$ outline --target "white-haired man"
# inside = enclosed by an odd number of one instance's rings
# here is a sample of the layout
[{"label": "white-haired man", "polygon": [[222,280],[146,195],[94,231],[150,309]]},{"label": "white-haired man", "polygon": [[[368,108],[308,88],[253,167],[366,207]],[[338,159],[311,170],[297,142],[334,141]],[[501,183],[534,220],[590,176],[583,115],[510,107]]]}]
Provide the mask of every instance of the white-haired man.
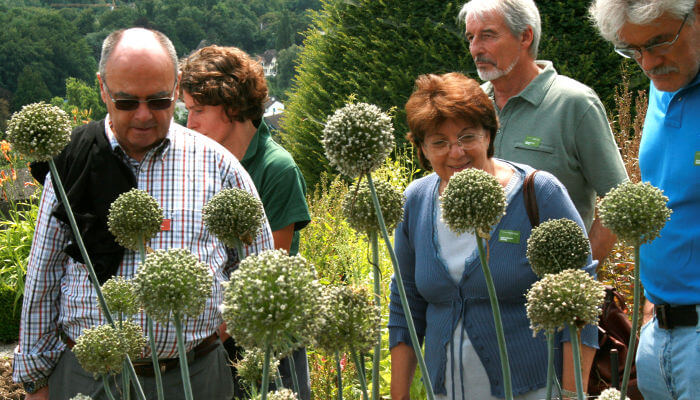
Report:
[{"label": "white-haired man", "polygon": [[653,309],[656,318],[642,327],[636,362],[638,387],[646,399],[700,399],[700,325],[698,317],[700,310],[700,213],[700,0],[594,0],[590,12],[603,37],[612,42],[620,55],[634,59],[651,81],[648,107],[639,152],[639,162],[642,180],[660,188],[669,199],[668,205],[674,212],[656,240],[641,247],[640,273],[647,300],[645,321],[651,319]]},{"label": "white-haired man", "polygon": [[627,179],[627,174],[609,125],[603,105],[594,91],[581,83],[557,73],[550,61],[536,60],[541,34],[541,22],[539,12],[533,0],[471,0],[464,5],[458,17],[465,22],[467,40],[479,77],[486,82],[482,87],[494,101],[498,111],[500,126],[494,144],[496,157],[526,164],[552,173],[563,183],[583,220],[588,231],[594,259],[600,262],[608,255],[616,239],[595,216],[596,198],[604,196],[609,190]]}]

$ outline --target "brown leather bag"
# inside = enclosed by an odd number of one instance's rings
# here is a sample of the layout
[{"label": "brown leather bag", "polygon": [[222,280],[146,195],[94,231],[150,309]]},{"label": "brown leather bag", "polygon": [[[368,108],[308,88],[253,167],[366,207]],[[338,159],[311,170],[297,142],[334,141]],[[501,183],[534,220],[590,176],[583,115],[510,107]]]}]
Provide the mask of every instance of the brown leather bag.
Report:
[{"label": "brown leather bag", "polygon": [[[613,386],[613,369],[611,365],[611,351],[616,349],[618,354],[617,379],[617,385],[621,384],[630,336],[631,328],[631,323],[624,311],[627,309],[623,296],[611,286],[606,286],[606,295],[598,327],[599,339],[599,348],[596,353],[591,370],[587,391],[589,395],[598,395],[604,390]],[[523,195],[527,214],[533,229],[540,223],[534,187],[534,177],[538,170],[536,170],[526,176],[523,186]],[[626,395],[632,400],[644,400],[637,386],[636,371],[635,365],[633,362]]]},{"label": "brown leather bag", "polygon": [[[625,311],[627,308],[623,296],[611,286],[606,286],[606,295],[598,327],[599,339],[599,348],[596,352],[591,371],[587,390],[589,395],[597,395],[612,385],[613,370],[611,366],[611,350],[617,350],[618,355],[617,378],[622,379],[631,331],[631,323]],[[632,400],[642,400],[643,398],[637,386],[636,369],[633,361],[627,389],[627,396]]]}]

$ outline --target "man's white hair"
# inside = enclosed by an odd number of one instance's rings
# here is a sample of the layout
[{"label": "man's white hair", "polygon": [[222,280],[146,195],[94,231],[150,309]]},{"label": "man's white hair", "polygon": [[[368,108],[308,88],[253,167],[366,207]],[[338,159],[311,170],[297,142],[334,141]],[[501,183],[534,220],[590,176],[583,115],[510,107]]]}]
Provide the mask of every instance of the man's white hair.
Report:
[{"label": "man's white hair", "polygon": [[629,22],[636,25],[646,25],[662,15],[667,13],[674,17],[681,19],[690,14],[688,23],[694,21],[693,9],[697,0],[629,0],[625,1],[615,0],[594,0],[589,9],[589,13],[591,18],[604,38],[614,44],[621,45],[618,34],[623,25]]},{"label": "man's white hair", "polygon": [[533,0],[472,0],[464,4],[458,16],[460,20],[464,21],[465,25],[468,17],[473,16],[479,18],[488,13],[496,11],[503,16],[506,24],[513,35],[518,35],[525,31],[529,25],[533,32],[533,40],[529,49],[529,53],[533,60],[537,58],[538,50],[541,34],[541,21],[539,12]]}]

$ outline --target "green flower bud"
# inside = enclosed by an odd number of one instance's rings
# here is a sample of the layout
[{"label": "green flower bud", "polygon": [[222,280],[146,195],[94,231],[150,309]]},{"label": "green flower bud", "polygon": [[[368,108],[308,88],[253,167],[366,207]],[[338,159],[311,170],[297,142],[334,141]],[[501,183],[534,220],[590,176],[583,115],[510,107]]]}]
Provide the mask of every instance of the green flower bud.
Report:
[{"label": "green flower bud", "polygon": [[13,149],[26,158],[39,161],[48,161],[60,153],[70,140],[71,125],[69,116],[62,109],[42,102],[24,105],[21,110],[12,115],[6,129],[6,135]]},{"label": "green flower bud", "polygon": [[[262,381],[262,372],[264,363],[265,351],[257,348],[243,350],[243,357],[238,361],[233,363],[239,377],[250,386],[258,388]],[[279,365],[279,359],[273,355],[270,358],[268,366],[268,377],[271,382]]]},{"label": "green flower bud", "polygon": [[394,143],[392,122],[390,117],[381,111],[377,106],[365,103],[353,103],[336,110],[333,115],[329,116],[323,131],[323,137],[322,141],[326,155],[331,165],[343,174],[351,178],[371,172],[380,166],[391,151]]},{"label": "green flower bud", "polygon": [[527,257],[535,274],[540,278],[549,273],[557,273],[566,269],[579,269],[586,265],[590,249],[589,241],[580,226],[570,219],[564,218],[542,222],[538,227],[533,229],[527,243]]},{"label": "green flower bud", "polygon": [[369,352],[376,343],[381,321],[378,314],[379,310],[371,294],[367,288],[353,286],[338,285],[325,287],[323,299],[325,315],[324,322],[319,328],[320,335],[316,338],[317,346],[332,354],[336,352],[355,351],[360,353]]},{"label": "green flower bud", "polygon": [[604,286],[583,270],[568,269],[556,274],[547,274],[540,280],[534,283],[527,293],[527,301],[526,305],[527,313],[534,336],[540,329],[549,332],[554,332],[566,326],[573,325],[580,328],[587,324],[597,324],[605,294]]},{"label": "green flower bud", "polygon": [[158,250],[148,255],[140,267],[134,280],[136,287],[136,293],[145,311],[152,319],[161,323],[168,323],[172,315],[181,318],[188,316],[194,318],[203,312],[206,302],[210,298],[212,289],[212,278],[209,267],[198,261],[197,257],[185,249],[171,249],[167,250]]},{"label": "green flower bud", "polygon": [[667,206],[668,197],[664,196],[662,191],[648,183],[637,183],[625,182],[610,191],[602,200],[599,207],[599,214],[603,225],[609,229],[622,240],[633,245],[646,243],[656,239],[672,212]]},{"label": "green flower bud", "polygon": [[108,374],[118,374],[122,371],[123,363],[127,356],[134,358],[138,357],[146,341],[139,326],[129,321],[124,321],[119,329],[109,325],[104,325],[89,329],[85,329],[82,334],[77,340],[72,350],[81,366],[85,371],[93,373],[96,379],[100,376]]},{"label": "green flower bud", "polygon": [[261,201],[245,190],[234,188],[220,191],[207,202],[203,209],[203,220],[209,231],[226,245],[236,249],[238,241],[250,245],[259,233],[265,218]]},{"label": "green flower bud", "polygon": [[222,314],[229,331],[239,345],[245,348],[265,348],[269,345],[274,353],[285,353],[305,345],[316,332],[318,308],[318,285],[314,268],[301,256],[289,256],[284,250],[267,250],[256,255],[250,256],[241,261],[239,268],[232,274],[230,281],[225,288]]},{"label": "green flower bud", "polygon": [[[362,181],[356,189],[352,189],[347,192],[342,203],[342,212],[348,222],[355,230],[369,234],[379,232],[378,218],[375,212],[374,204],[372,200],[369,185],[366,181]],[[403,209],[404,197],[402,193],[389,183],[384,181],[375,181],[375,188],[387,230],[392,231],[403,218]]]},{"label": "green flower bud", "polygon": [[160,230],[163,218],[163,211],[156,200],[151,195],[144,191],[134,188],[127,192],[121,194],[110,206],[108,218],[108,224],[110,232],[114,235],[117,242],[124,247],[135,251],[139,251],[140,241],[144,243],[157,235]]},{"label": "green flower bud", "polygon": [[115,276],[106,281],[102,287],[102,292],[108,308],[115,315],[122,314],[126,316],[130,316],[139,312],[140,307],[136,295],[134,281],[120,276]]},{"label": "green flower bud", "polygon": [[[619,400],[621,395],[621,393],[618,389],[614,388],[608,388],[600,393],[600,395],[596,398],[599,400]],[[625,399],[627,400],[631,400],[626,396]]]},{"label": "green flower bud", "polygon": [[441,197],[442,205],[442,218],[451,230],[459,234],[467,232],[474,232],[488,235],[492,226],[496,224],[505,213],[506,202],[503,188],[498,182],[495,177],[484,171],[476,168],[469,168],[453,175],[445,188]]}]

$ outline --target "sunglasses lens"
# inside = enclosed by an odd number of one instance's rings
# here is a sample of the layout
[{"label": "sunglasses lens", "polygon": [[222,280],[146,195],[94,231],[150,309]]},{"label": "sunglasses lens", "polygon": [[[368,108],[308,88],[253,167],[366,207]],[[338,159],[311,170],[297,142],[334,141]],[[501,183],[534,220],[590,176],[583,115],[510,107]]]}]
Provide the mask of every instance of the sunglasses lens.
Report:
[{"label": "sunglasses lens", "polygon": [[147,101],[148,107],[152,110],[163,110],[169,108],[172,102],[169,98],[163,98],[161,99],[152,99]]},{"label": "sunglasses lens", "polygon": [[130,111],[133,110],[137,109],[139,105],[139,101],[137,100],[131,100],[122,99],[118,100],[115,100],[114,103],[116,108],[120,110]]}]

